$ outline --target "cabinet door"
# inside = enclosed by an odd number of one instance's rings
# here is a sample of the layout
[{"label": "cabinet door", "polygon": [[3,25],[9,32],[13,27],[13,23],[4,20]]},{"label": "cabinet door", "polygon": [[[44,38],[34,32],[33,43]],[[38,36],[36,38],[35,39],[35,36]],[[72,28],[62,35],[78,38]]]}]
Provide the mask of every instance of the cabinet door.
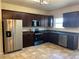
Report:
[{"label": "cabinet door", "polygon": [[45,27],[48,27],[48,16],[45,16]]},{"label": "cabinet door", "polygon": [[54,19],[53,16],[48,16],[48,25],[49,27],[53,27],[54,23]]},{"label": "cabinet door", "polygon": [[44,33],[42,38],[44,41],[45,42],[50,42],[56,44],[58,44],[58,34],[54,33]]},{"label": "cabinet door", "polygon": [[53,16],[41,16],[41,26],[44,27],[53,27],[54,21]]},{"label": "cabinet door", "polygon": [[12,18],[15,19],[22,19],[23,13],[19,12],[14,12],[13,10],[12,14]]},{"label": "cabinet door", "polygon": [[50,36],[49,41],[55,44],[58,44],[59,34],[55,33],[50,33],[49,36],[49,38]]},{"label": "cabinet door", "polygon": [[65,27],[70,27],[71,25],[71,16],[68,14],[64,14],[63,17],[64,18],[63,25]]},{"label": "cabinet door", "polygon": [[71,13],[66,13],[63,15],[64,19],[63,26],[66,27],[79,27],[79,22],[78,24],[79,19],[79,15],[78,14],[79,12],[70,12]]},{"label": "cabinet door", "polygon": [[43,27],[48,27],[48,20],[47,16],[41,15],[40,26]]},{"label": "cabinet door", "polygon": [[78,28],[79,26],[79,12],[77,12],[77,17],[75,18],[77,18],[75,23]]},{"label": "cabinet door", "polygon": [[27,47],[35,45],[34,44],[34,33],[30,33],[29,31],[29,33],[25,32],[23,32],[23,47]]},{"label": "cabinet door", "polygon": [[41,39],[45,42],[49,42],[49,33],[43,33]]},{"label": "cabinet door", "polygon": [[40,25],[41,27],[45,27],[45,18],[42,14],[41,16]]},{"label": "cabinet door", "polygon": [[74,50],[78,48],[78,36],[76,35],[68,35],[67,47],[70,49],[73,49]]},{"label": "cabinet door", "polygon": [[2,18],[5,19],[22,19],[22,14],[24,13],[14,11],[6,10],[2,10]]},{"label": "cabinet door", "polygon": [[32,18],[30,14],[25,14],[22,19],[23,19],[23,27],[31,27],[32,25]]}]

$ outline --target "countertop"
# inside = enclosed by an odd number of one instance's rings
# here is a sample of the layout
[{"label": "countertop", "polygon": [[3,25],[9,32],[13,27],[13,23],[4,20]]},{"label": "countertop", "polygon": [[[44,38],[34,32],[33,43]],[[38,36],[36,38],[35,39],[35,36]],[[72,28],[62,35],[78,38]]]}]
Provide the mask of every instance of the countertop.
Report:
[{"label": "countertop", "polygon": [[[38,30],[41,32],[63,32],[74,33],[79,34],[79,28],[47,28],[49,29]],[[28,29],[29,30],[25,29],[27,30],[23,30],[23,32],[27,31],[31,31]],[[40,29],[39,27],[38,29]],[[32,29],[32,28],[31,27],[31,29]]]}]

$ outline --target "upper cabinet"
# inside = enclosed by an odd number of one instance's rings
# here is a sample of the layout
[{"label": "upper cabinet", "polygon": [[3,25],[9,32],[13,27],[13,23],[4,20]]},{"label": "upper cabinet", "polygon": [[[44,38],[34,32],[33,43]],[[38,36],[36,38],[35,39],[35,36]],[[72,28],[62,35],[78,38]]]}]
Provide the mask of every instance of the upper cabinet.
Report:
[{"label": "upper cabinet", "polygon": [[54,20],[53,16],[45,16],[45,27],[53,27],[54,21]]},{"label": "upper cabinet", "polygon": [[2,18],[5,19],[22,19],[23,13],[21,12],[12,11],[8,10],[2,10]]},{"label": "upper cabinet", "polygon": [[41,26],[44,27],[53,27],[54,21],[54,20],[53,16],[48,16],[44,15],[46,16],[42,16],[41,21]]},{"label": "upper cabinet", "polygon": [[33,20],[32,15],[28,14],[25,14],[23,17],[23,27],[31,27],[32,25],[32,18]]},{"label": "upper cabinet", "polygon": [[40,19],[41,19],[40,15],[32,14],[25,14],[25,16],[23,20],[23,27],[33,27],[40,26]]},{"label": "upper cabinet", "polygon": [[[32,14],[32,27],[53,27],[54,21],[54,20],[53,16],[41,15],[36,14]],[[36,25],[35,26],[35,24],[36,24]]]},{"label": "upper cabinet", "polygon": [[52,16],[48,16],[48,25],[49,27],[53,27],[54,25],[54,17]]},{"label": "upper cabinet", "polygon": [[64,20],[63,25],[63,27],[79,27],[79,12],[72,12],[68,13],[64,13],[63,16]]},{"label": "upper cabinet", "polygon": [[53,16],[44,15],[34,14],[27,13],[14,11],[6,10],[2,10],[2,15],[3,19],[22,19],[23,21],[23,27],[53,27],[54,21]]}]

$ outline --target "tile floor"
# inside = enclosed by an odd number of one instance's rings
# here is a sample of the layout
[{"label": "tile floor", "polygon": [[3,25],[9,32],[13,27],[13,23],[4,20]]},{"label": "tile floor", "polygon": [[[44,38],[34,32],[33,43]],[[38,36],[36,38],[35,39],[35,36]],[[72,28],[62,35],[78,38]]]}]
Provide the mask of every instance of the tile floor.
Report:
[{"label": "tile floor", "polygon": [[56,45],[49,43],[46,43],[36,46],[29,47],[25,48],[20,51],[15,52],[13,53],[2,55],[1,54],[0,59],[79,59],[79,51],[77,50],[75,51],[64,48],[57,45]]}]

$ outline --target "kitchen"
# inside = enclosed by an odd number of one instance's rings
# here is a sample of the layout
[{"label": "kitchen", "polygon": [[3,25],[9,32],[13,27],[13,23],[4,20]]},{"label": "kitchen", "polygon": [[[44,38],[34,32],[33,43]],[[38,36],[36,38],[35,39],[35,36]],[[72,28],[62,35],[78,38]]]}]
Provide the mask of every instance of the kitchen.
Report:
[{"label": "kitchen", "polygon": [[[23,39],[23,47],[26,48],[33,46],[40,46],[40,45],[45,43],[47,42],[51,42],[51,43],[61,47],[65,49],[67,49],[71,51],[77,50],[78,48],[78,34],[79,30],[78,25],[79,27],[78,20],[78,9],[79,5],[76,4],[76,5],[71,6],[71,5],[64,8],[64,7],[50,12],[49,10],[49,12],[47,11],[48,12],[44,11],[44,12],[42,11],[38,13],[39,12],[35,12],[35,13],[31,11],[32,12],[30,12],[29,8],[26,8],[15,5],[12,5],[8,3],[3,2],[2,5],[2,20],[4,23],[7,19],[18,20],[22,20],[22,31],[23,37],[22,35]],[[61,22],[63,23],[58,25],[61,25],[59,26],[58,26],[54,24],[56,22],[56,18],[57,20],[61,20],[61,21],[57,21],[61,23]],[[24,8],[26,11],[23,10],[24,12],[20,12],[22,11],[22,9],[19,8]],[[28,9],[29,10],[29,14],[27,11],[26,9]],[[69,22],[69,18],[68,20],[69,16],[71,17],[70,20]],[[63,21],[60,19],[62,19],[63,16],[64,20]],[[16,10],[16,7],[18,7],[19,9]],[[15,7],[15,10],[13,10],[13,7]],[[58,28],[52,28],[54,27],[60,27]],[[76,20],[77,21],[74,21],[74,17]],[[73,23],[72,21],[71,19],[73,19]],[[63,26],[64,28],[61,27]],[[26,39],[27,37],[27,41]],[[49,45],[51,45],[50,43]],[[64,15],[61,15],[62,14]],[[65,21],[66,20],[68,21]]]}]

